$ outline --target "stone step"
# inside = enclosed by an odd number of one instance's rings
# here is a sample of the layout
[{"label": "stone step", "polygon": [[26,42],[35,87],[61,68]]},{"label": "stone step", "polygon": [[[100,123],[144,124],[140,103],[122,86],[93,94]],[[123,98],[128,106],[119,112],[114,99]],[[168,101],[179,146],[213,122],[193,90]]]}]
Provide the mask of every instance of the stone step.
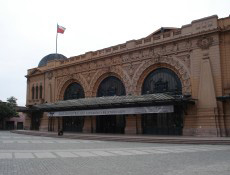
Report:
[{"label": "stone step", "polygon": [[10,132],[21,134],[39,136],[51,137],[60,138],[79,139],[84,140],[92,140],[111,141],[132,142],[156,143],[179,144],[209,144],[226,145],[230,145],[230,140],[228,137],[210,138],[198,138],[196,137],[186,138],[182,136],[177,137],[173,136],[172,137],[168,136],[167,137],[153,136],[154,137],[148,136],[144,136],[142,137],[138,135],[139,136],[119,135],[111,135],[91,134],[93,135],[87,134],[78,134],[80,133],[74,134],[66,133],[65,132],[63,136],[58,136],[56,132],[46,132],[32,131],[15,130]]}]

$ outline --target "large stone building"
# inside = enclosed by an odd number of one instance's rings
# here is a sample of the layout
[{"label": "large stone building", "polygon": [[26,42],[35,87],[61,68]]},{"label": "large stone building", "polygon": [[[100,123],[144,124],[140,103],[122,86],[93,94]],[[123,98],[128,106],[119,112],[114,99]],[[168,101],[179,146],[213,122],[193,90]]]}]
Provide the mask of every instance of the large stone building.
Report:
[{"label": "large stone building", "polygon": [[192,22],[179,28],[163,27],[144,38],[128,41],[124,43],[99,50],[88,52],[82,55],[68,58],[60,54],[51,54],[44,57],[36,68],[28,69],[27,80],[27,115],[25,125],[26,129],[53,131],[63,130],[73,132],[98,133],[150,134],[161,135],[217,136],[230,136],[230,31],[230,17],[219,19],[216,15],[192,21]]}]

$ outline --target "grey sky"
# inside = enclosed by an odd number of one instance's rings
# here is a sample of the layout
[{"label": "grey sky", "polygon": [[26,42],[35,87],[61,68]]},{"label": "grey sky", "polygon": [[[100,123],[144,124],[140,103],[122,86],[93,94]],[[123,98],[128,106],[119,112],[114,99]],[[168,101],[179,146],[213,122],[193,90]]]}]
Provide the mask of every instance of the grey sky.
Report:
[{"label": "grey sky", "polygon": [[115,45],[134,39],[138,39],[146,36],[163,26],[166,27],[180,27],[191,22],[193,20],[216,14],[220,17],[227,17],[230,13],[230,0],[166,0],[162,1],[146,0],[68,0],[0,0],[0,83],[0,100],[4,101],[11,96],[15,96],[18,100],[18,105],[25,105],[26,99],[26,80],[25,76],[28,69],[36,67],[41,59],[46,55],[55,52],[55,47],[56,27],[57,23],[66,28],[65,33],[58,36],[58,52],[68,57],[77,55]]}]

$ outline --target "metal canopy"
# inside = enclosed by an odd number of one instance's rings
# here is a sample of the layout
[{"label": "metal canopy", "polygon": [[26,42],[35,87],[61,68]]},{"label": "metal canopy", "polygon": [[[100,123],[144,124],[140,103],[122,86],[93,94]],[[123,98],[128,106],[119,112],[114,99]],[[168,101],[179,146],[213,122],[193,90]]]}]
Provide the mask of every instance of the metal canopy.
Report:
[{"label": "metal canopy", "polygon": [[140,107],[136,107],[120,108],[102,109],[94,109],[82,110],[68,111],[64,111],[48,112],[48,116],[51,117],[57,117],[74,116],[100,116],[104,115],[108,116],[109,115],[118,115],[137,114],[141,114],[160,113],[170,113],[174,112],[174,106],[172,105],[167,105],[165,106],[156,106]]},{"label": "metal canopy", "polygon": [[217,97],[217,100],[220,101],[225,101],[229,100],[230,102],[230,95],[224,95],[226,96],[221,96]]},{"label": "metal canopy", "polygon": [[34,109],[45,112],[54,111],[78,110],[89,109],[117,108],[141,106],[166,105],[179,104],[194,103],[194,100],[191,99],[182,95],[178,95],[174,96],[162,93],[157,93],[159,94],[149,94],[137,96],[130,96],[132,95],[124,96],[118,96],[102,97],[84,98],[71,100],[59,101],[55,103],[48,103],[40,104],[33,106],[33,110]]}]

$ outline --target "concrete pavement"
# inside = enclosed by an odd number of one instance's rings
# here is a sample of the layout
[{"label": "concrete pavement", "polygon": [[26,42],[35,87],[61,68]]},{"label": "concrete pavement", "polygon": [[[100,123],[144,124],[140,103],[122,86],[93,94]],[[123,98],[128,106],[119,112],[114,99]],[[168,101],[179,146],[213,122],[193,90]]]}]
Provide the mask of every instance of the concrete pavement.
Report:
[{"label": "concrete pavement", "polygon": [[183,144],[168,144],[146,143],[127,142],[90,140],[75,139],[57,138],[38,136],[32,136],[12,133],[4,131],[5,132],[0,132],[0,175],[12,175],[16,174],[31,175],[43,174],[50,175],[71,175],[75,174],[82,175],[96,175],[94,174],[107,175],[120,174],[147,175],[151,174],[155,175],[172,175],[176,174],[197,175],[218,175],[229,175],[230,169],[230,145],[205,145]]}]

